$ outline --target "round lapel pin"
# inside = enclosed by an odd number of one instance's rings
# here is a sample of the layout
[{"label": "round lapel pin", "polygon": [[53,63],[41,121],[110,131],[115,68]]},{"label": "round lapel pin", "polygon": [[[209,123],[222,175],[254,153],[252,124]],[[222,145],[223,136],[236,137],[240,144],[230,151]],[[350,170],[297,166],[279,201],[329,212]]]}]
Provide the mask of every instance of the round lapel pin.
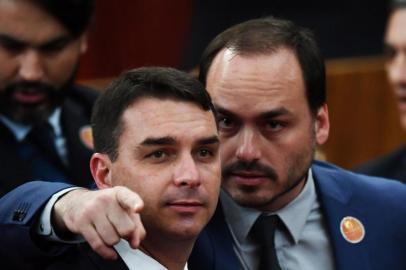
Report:
[{"label": "round lapel pin", "polygon": [[341,221],[340,226],[341,233],[345,240],[353,244],[354,244],[358,243],[362,241],[365,235],[365,229],[361,221],[354,217],[348,216],[344,217]]},{"label": "round lapel pin", "polygon": [[79,131],[79,136],[82,142],[88,149],[93,150],[93,141],[92,130],[90,126],[83,126]]}]

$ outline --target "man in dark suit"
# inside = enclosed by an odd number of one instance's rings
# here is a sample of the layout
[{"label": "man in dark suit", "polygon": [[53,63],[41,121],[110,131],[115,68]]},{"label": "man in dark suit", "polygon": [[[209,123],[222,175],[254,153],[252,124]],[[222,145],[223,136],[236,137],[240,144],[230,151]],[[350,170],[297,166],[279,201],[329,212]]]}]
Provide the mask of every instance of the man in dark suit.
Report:
[{"label": "man in dark suit", "polygon": [[[329,119],[326,101],[324,62],[312,34],[288,21],[271,18],[264,18],[246,22],[227,29],[213,40],[204,52],[200,66],[200,80],[206,85],[216,109],[221,144],[222,176],[222,190],[218,207],[214,216],[197,241],[189,261],[189,269],[390,269],[405,269],[406,221],[406,186],[398,182],[355,174],[326,163],[313,161],[315,147],[324,143],[329,136]],[[24,228],[32,228],[36,217],[43,212],[43,205],[53,193],[63,187],[50,183],[32,183],[16,190],[1,201],[5,207],[0,212],[0,223],[7,234],[22,233]],[[38,235],[18,237],[20,246],[10,240],[5,241],[8,247],[21,252],[16,258],[35,256],[35,252],[44,252],[43,241],[33,242]],[[20,220],[12,220],[13,213],[19,213],[15,206],[25,194],[36,194],[35,199],[28,199],[31,208],[25,211],[26,217]],[[72,190],[70,198],[60,200],[64,206],[75,205],[75,196]],[[58,201],[53,209],[60,213]],[[95,219],[92,211],[87,217]],[[22,238],[28,246],[21,246]],[[107,239],[109,234],[103,234],[102,238]]]},{"label": "man in dark suit", "polygon": [[[212,220],[200,236],[190,259],[190,269],[207,269],[216,264],[225,266],[234,263],[234,268],[255,269],[405,269],[406,261],[403,255],[406,223],[404,198],[406,194],[406,187],[393,181],[383,181],[354,174],[324,163],[312,162],[315,146],[323,144],[327,139],[329,132],[329,121],[326,101],[324,64],[312,35],[306,30],[298,27],[289,22],[272,19],[260,19],[246,22],[228,29],[215,38],[204,51],[200,67],[200,80],[206,85],[218,113],[223,173],[220,207]],[[275,235],[269,236],[262,231],[260,236],[269,240],[263,244],[257,237],[257,229],[263,222],[262,215],[277,215],[277,221],[267,227],[270,232],[276,227]],[[384,225],[386,234],[381,234]]]},{"label": "man in dark suit", "polygon": [[92,152],[89,122],[91,110],[97,93],[73,83],[80,56],[86,51],[87,43],[85,35],[93,10],[93,0],[71,1],[22,0],[16,1],[0,0],[0,7],[0,164],[2,172],[0,178],[0,196],[22,183],[36,179],[67,182],[86,187],[92,180],[88,169],[88,161]]},{"label": "man in dark suit", "polygon": [[[387,56],[387,61],[386,66],[388,78],[392,86],[398,106],[400,117],[402,127],[406,130],[406,30],[405,26],[406,20],[406,2],[401,0],[393,0],[392,6],[386,31],[385,40],[385,49]],[[406,145],[404,145],[390,153],[361,165],[355,171],[370,175],[390,178],[399,180],[406,183]]]},{"label": "man in dark suit", "polygon": [[[91,202],[98,212],[106,211],[104,216],[89,226],[72,226],[72,220],[66,219],[68,209],[63,209],[64,216],[59,216],[60,206],[55,206],[55,224],[60,224],[76,232],[87,231],[83,235],[97,234],[101,231],[108,231],[117,235],[109,235],[108,244],[115,247],[111,255],[116,261],[107,261],[92,250],[89,245],[96,246],[96,250],[100,251],[100,246],[94,238],[88,238],[86,243],[72,246],[61,256],[46,260],[36,265],[39,261],[10,261],[22,269],[168,269],[181,270],[186,269],[186,263],[197,236],[213,215],[218,199],[221,175],[218,132],[214,115],[214,109],[209,96],[202,84],[188,74],[169,68],[140,68],[123,73],[100,97],[95,104],[92,117],[95,151],[90,162],[90,168],[96,184],[100,190],[94,191],[76,190],[75,211],[80,210],[86,212],[86,206]],[[147,232],[145,239],[139,244],[143,229],[139,225],[139,215]],[[83,215],[75,218],[87,218]],[[134,192],[141,196],[141,201]],[[62,201],[72,194],[67,194]],[[130,248],[136,246],[137,250]]]}]

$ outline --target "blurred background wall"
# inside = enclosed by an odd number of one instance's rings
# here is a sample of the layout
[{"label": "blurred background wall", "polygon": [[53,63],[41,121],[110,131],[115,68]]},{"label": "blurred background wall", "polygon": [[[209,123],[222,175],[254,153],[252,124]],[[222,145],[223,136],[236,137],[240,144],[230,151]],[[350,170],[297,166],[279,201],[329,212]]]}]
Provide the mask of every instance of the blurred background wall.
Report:
[{"label": "blurred background wall", "polygon": [[270,15],[291,19],[300,25],[308,27],[314,31],[327,61],[327,80],[328,98],[331,121],[331,135],[329,141],[321,150],[329,161],[347,168],[351,168],[378,155],[388,152],[404,141],[393,99],[386,78],[382,53],[382,42],[386,19],[387,5],[386,1],[350,0],[333,1],[311,0],[304,1],[294,0],[131,0],[122,0],[115,2],[104,0],[97,0],[96,12],[94,21],[89,32],[89,50],[82,60],[78,76],[81,82],[101,89],[114,77],[126,69],[147,65],[173,66],[188,71],[196,67],[202,50],[215,35],[231,25],[252,18]]}]

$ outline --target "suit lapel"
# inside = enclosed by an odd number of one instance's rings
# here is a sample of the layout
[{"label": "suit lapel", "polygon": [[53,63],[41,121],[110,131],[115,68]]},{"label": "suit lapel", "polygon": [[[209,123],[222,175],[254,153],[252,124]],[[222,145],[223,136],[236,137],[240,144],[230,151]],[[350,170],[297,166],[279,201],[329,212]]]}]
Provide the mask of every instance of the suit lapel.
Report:
[{"label": "suit lapel", "polygon": [[[364,225],[369,223],[367,219],[354,205],[354,203],[350,203],[352,196],[352,188],[347,182],[349,176],[337,170],[333,170],[319,169],[321,167],[313,166],[314,177],[318,196],[321,202],[323,212],[327,225],[334,252],[336,269],[340,270],[351,269],[370,269],[368,258],[367,249],[368,228]],[[351,243],[345,239],[340,229],[341,223],[344,217],[354,217],[360,221],[364,226],[366,233],[365,237],[360,243]]]},{"label": "suit lapel", "polygon": [[[214,221],[212,226],[209,227],[212,236],[211,238],[215,250],[213,254],[216,254],[215,261],[217,266],[216,269],[237,269],[240,267],[239,264],[238,259],[235,254],[233,246],[233,240],[225,219],[222,206],[219,201],[216,211],[212,220]],[[227,268],[223,267],[227,264]]]},{"label": "suit lapel", "polygon": [[42,171],[35,166],[39,165],[30,159],[27,160],[22,158],[18,153],[21,149],[22,145],[16,141],[15,137],[7,127],[0,123],[0,167],[1,171],[0,180],[0,195],[4,192],[10,191],[17,186],[29,181],[41,179],[44,180],[53,180],[58,179],[61,177],[66,178],[66,168],[64,168],[62,164],[57,161],[48,160],[45,154],[38,153],[43,157],[41,166],[45,166]]},{"label": "suit lapel", "polygon": [[16,143],[14,136],[0,121],[0,163],[1,172],[0,179],[0,196],[4,192],[8,191],[21,184],[25,183],[28,179],[27,173],[28,169],[25,162],[21,162],[21,159],[17,156]]},{"label": "suit lapel", "polygon": [[61,122],[64,134],[67,144],[69,165],[71,174],[70,177],[73,183],[80,186],[88,186],[93,182],[93,178],[91,176],[89,168],[89,161],[93,151],[87,147],[80,137],[80,132],[83,127],[89,127],[89,118],[83,111],[83,109],[67,99],[62,108]]},{"label": "suit lapel", "polygon": [[225,220],[221,204],[219,202],[215,213],[209,223],[201,233],[195,244],[194,248],[188,262],[189,268],[191,270],[205,270],[209,269],[228,270],[232,270],[240,268],[238,259],[234,253],[232,236],[231,235]]}]

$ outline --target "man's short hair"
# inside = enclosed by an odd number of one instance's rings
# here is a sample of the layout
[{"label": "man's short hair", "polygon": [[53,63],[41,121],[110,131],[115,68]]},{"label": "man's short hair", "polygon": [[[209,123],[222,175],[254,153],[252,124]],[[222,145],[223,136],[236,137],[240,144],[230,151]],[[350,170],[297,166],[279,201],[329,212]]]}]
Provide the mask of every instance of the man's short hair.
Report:
[{"label": "man's short hair", "polygon": [[394,10],[402,8],[406,8],[406,0],[391,0],[390,2],[390,6],[391,10]]},{"label": "man's short hair", "polygon": [[66,28],[71,34],[75,38],[81,36],[87,28],[91,20],[94,9],[94,0],[27,0],[32,2],[32,3],[45,11],[52,16]]},{"label": "man's short hair", "polygon": [[203,85],[197,80],[190,75],[181,71],[172,68],[152,67],[145,67],[128,71],[119,76],[105,91],[98,99],[94,105],[91,122],[93,131],[94,145],[94,151],[102,153],[106,153],[113,162],[118,158],[118,141],[123,131],[124,125],[122,121],[122,116],[124,112],[128,107],[141,98],[150,97],[162,100],[171,100],[189,102],[195,104],[205,111],[211,110],[214,116],[214,109],[209,95]]},{"label": "man's short hair", "polygon": [[200,67],[199,80],[206,85],[207,76],[211,65],[215,57],[221,50],[225,48],[233,50],[238,55],[253,55],[274,53],[280,48],[284,47],[293,51],[298,59],[303,75],[309,107],[312,113],[316,114],[318,109],[326,102],[325,77],[325,64],[319,48],[311,31],[296,25],[291,21],[279,19],[272,17],[265,17],[267,18],[254,19],[235,25],[221,33],[208,45],[203,54],[200,63]]}]

